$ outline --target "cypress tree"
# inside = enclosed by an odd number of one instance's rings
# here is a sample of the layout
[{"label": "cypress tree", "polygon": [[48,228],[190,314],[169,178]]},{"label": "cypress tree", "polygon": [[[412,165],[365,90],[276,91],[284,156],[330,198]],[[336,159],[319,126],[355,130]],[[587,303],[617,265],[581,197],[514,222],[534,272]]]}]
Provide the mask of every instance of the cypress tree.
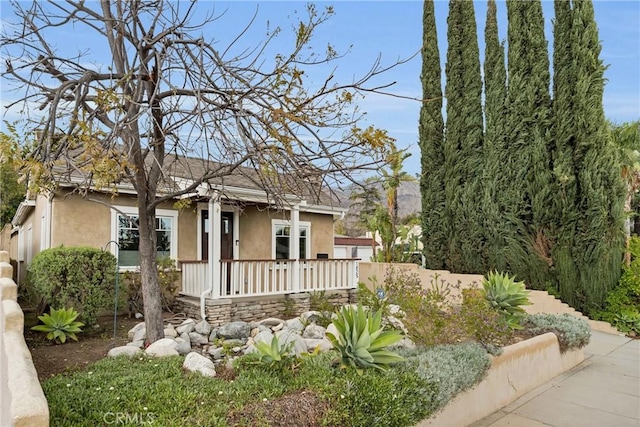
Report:
[{"label": "cypress tree", "polygon": [[601,49],[597,26],[595,22],[592,2],[588,0],[574,0],[573,17],[571,31],[572,72],[574,77],[573,118],[575,141],[574,162],[577,173],[578,202],[577,209],[581,216],[577,219],[573,248],[573,257],[578,273],[577,289],[572,293],[565,282],[561,288],[568,303],[588,314],[603,307],[606,294],[619,281],[624,243],[624,187],[620,175],[620,165],[611,142],[602,102],[605,67],[599,57]]},{"label": "cypress tree", "polygon": [[554,228],[555,243],[552,252],[556,276],[554,286],[564,300],[571,295],[575,295],[578,284],[578,274],[572,252],[577,217],[581,216],[577,204],[577,179],[573,156],[575,145],[573,100],[575,84],[571,39],[572,27],[572,14],[570,2],[566,0],[555,0],[554,41],[553,59],[554,63],[553,90],[553,136],[556,146],[554,157],[554,195],[555,204],[553,209],[557,222]]},{"label": "cypress tree", "polygon": [[451,271],[463,273],[485,273],[486,264],[482,256],[483,222],[480,206],[482,201],[482,156],[483,122],[481,98],[482,85],[474,8],[473,2],[465,0],[451,0],[449,4],[448,29],[448,45],[446,70],[446,81],[447,113],[444,157],[445,163],[445,197],[447,218],[451,223],[448,229],[448,247],[446,265]]},{"label": "cypress tree", "polygon": [[511,190],[506,195],[509,199],[503,201],[508,210],[506,216],[509,223],[507,239],[507,261],[511,271],[533,288],[546,288],[550,279],[551,253],[551,224],[552,220],[551,203],[551,153],[553,146],[549,131],[550,113],[550,98],[549,91],[550,79],[547,43],[544,34],[544,23],[541,2],[537,0],[529,1],[507,0],[509,49],[508,55],[507,138],[509,160],[502,166],[509,169]]},{"label": "cypress tree", "polygon": [[499,41],[495,0],[488,0],[485,32],[485,59],[484,63],[485,119],[484,154],[485,161],[484,196],[483,208],[485,217],[484,225],[486,248],[487,268],[504,271],[507,267],[503,249],[506,245],[503,233],[502,214],[503,210],[498,203],[497,189],[502,176],[502,158],[505,150],[504,127],[506,92],[506,72],[504,58],[504,44]]},{"label": "cypress tree", "polygon": [[440,59],[437,38],[436,23],[433,0],[424,0],[423,17],[422,73],[421,78],[423,93],[423,103],[420,110],[419,129],[419,143],[421,151],[421,170],[420,187],[422,199],[422,238],[427,269],[444,269],[446,237],[444,183],[443,175],[444,171],[443,131],[441,73]]}]

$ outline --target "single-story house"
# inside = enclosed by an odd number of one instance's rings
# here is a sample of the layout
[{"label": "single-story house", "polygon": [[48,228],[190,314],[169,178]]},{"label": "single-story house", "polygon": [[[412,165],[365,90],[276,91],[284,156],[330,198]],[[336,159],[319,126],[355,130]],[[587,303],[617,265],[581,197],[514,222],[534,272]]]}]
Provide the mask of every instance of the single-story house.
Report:
[{"label": "single-story house", "polygon": [[[203,183],[197,190],[162,203],[156,210],[157,251],[159,256],[167,256],[176,261],[182,276],[181,294],[192,299],[204,318],[207,300],[232,300],[322,291],[341,291],[358,288],[358,259],[336,258],[334,251],[334,222],[346,212],[325,193],[314,192],[305,197],[285,195],[286,204],[275,205],[272,199],[251,180],[239,173],[214,182]],[[60,246],[89,246],[109,250],[117,256],[120,271],[135,270],[139,263],[136,192],[129,184],[118,184],[115,193],[93,189],[83,197],[73,191],[77,184],[72,178],[60,181],[55,190],[27,198],[21,203],[12,221],[17,242],[18,281],[24,280],[26,268],[37,253],[48,248]],[[183,169],[195,169],[203,160],[187,159]],[[172,185],[187,179],[174,175]],[[180,209],[174,204],[180,202]]]},{"label": "single-story house", "polygon": [[374,254],[374,248],[379,244],[369,235],[355,237],[340,235],[335,235],[334,240],[334,247],[333,249],[335,258],[356,258],[366,262],[372,261]]}]

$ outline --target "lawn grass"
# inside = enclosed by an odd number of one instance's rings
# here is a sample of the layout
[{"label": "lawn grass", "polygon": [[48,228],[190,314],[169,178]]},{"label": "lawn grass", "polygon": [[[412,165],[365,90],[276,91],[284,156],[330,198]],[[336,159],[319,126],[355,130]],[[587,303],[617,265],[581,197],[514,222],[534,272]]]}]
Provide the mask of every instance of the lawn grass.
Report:
[{"label": "lawn grass", "polygon": [[[457,372],[460,379],[468,383],[469,372],[476,372],[473,383],[480,381],[488,367],[489,356],[485,353],[479,364],[477,354],[483,348],[471,345],[460,351],[474,353],[474,357],[439,358],[441,366],[426,365],[425,358],[418,357],[421,352],[411,354],[405,363],[397,364],[388,371],[366,370],[360,375],[353,369],[346,369],[335,366],[336,352],[307,356],[284,365],[271,366],[242,363],[236,365],[234,379],[208,378],[182,371],[182,357],[158,359],[144,357],[124,358],[106,358],[82,371],[55,376],[42,384],[49,403],[51,426],[90,426],[114,424],[115,417],[120,416],[121,424],[150,424],[164,426],[226,426],[231,421],[236,425],[277,425],[275,408],[291,395],[293,400],[304,391],[318,397],[316,403],[323,410],[312,425],[343,426],[410,426],[434,412],[444,399],[439,398],[440,384],[424,371],[444,370],[448,372]],[[289,417],[302,419],[306,414],[295,414],[288,410]],[[465,366],[464,363],[471,363],[481,366]],[[438,351],[437,347],[423,351]],[[443,367],[448,363],[457,366]]]}]

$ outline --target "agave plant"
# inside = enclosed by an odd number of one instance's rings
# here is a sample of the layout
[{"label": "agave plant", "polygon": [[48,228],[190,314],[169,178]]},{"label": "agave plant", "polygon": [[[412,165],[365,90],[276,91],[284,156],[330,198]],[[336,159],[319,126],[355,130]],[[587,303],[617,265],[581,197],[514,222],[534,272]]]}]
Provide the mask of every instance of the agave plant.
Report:
[{"label": "agave plant", "polygon": [[278,336],[273,336],[271,342],[267,343],[263,341],[259,341],[254,344],[258,352],[252,353],[259,362],[270,365],[276,364],[291,356],[290,352],[293,342],[286,345],[281,346],[277,337]]},{"label": "agave plant", "polygon": [[333,323],[337,331],[337,336],[328,332],[327,337],[333,345],[341,354],[341,365],[356,367],[359,371],[363,368],[375,368],[381,370],[386,370],[390,364],[404,361],[402,357],[390,351],[385,350],[385,348],[398,342],[403,338],[402,334],[394,329],[385,331],[382,325],[382,311],[371,312],[364,309],[360,303],[357,307],[349,306],[342,307]]},{"label": "agave plant", "polygon": [[489,272],[483,283],[484,295],[485,299],[489,302],[490,306],[503,315],[508,324],[512,329],[516,329],[520,328],[519,319],[526,313],[521,306],[531,304],[528,298],[529,291],[526,290],[524,282],[516,282],[514,277],[510,277],[507,273]]},{"label": "agave plant", "polygon": [[58,343],[65,343],[67,338],[67,337],[77,341],[76,333],[82,332],[81,328],[85,324],[75,321],[79,314],[72,308],[66,309],[63,308],[58,310],[51,308],[49,313],[37,317],[43,324],[32,327],[31,329],[36,331],[47,332],[47,339],[52,340]]}]

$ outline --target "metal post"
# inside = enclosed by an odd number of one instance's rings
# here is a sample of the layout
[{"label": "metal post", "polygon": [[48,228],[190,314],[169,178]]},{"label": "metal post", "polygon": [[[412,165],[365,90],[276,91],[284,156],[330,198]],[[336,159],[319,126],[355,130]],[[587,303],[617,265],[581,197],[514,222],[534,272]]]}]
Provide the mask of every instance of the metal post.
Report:
[{"label": "metal post", "polygon": [[112,240],[107,243],[103,249],[104,251],[112,243],[116,245],[116,255],[115,253],[116,261],[115,281],[114,304],[114,310],[113,331],[113,338],[115,342],[117,331],[117,315],[118,299],[119,277],[119,244],[116,240]]}]

